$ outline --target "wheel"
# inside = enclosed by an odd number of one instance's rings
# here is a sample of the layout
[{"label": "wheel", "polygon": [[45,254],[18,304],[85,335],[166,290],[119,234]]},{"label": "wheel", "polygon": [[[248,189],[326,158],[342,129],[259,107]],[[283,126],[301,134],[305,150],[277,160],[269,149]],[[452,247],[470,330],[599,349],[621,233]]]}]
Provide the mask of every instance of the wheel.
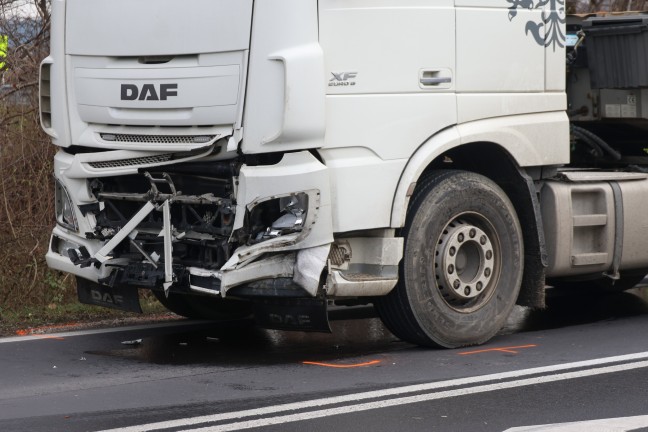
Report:
[{"label": "wheel", "polygon": [[648,269],[641,269],[643,270],[620,271],[620,278],[616,280],[607,277],[585,280],[574,281],[562,280],[550,281],[550,285],[558,289],[581,290],[586,290],[590,292],[608,293],[613,292],[621,292],[631,289],[637,285],[645,278],[648,273]]},{"label": "wheel", "polygon": [[181,295],[170,293],[167,299],[163,291],[152,290],[153,294],[161,304],[171,311],[186,318],[214,320],[239,319],[249,316],[252,312],[252,307],[251,303],[235,300],[228,300],[203,296]]},{"label": "wheel", "polygon": [[399,282],[388,296],[376,299],[375,305],[379,315],[389,330],[401,339],[424,346],[437,346],[449,348],[480,344],[492,338],[503,325],[516,301],[521,284],[523,268],[523,246],[521,229],[513,206],[505,194],[494,182],[483,176],[463,171],[442,171],[422,179],[412,198],[405,226],[402,231],[405,241],[404,255],[400,265]]}]

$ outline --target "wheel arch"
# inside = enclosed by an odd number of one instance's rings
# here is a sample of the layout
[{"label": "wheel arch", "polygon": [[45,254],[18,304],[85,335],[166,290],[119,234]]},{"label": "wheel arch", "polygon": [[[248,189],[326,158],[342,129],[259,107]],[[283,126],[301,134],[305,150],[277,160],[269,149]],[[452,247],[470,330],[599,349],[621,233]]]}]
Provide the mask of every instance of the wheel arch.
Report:
[{"label": "wheel arch", "polygon": [[400,228],[404,226],[410,196],[414,193],[418,181],[429,173],[441,169],[452,169],[472,172],[485,176],[501,187],[513,204],[523,230],[524,254],[524,267],[522,285],[517,304],[537,308],[545,308],[545,271],[547,260],[544,233],[537,191],[533,180],[505,147],[494,142],[482,141],[462,143],[457,128],[450,128],[432,137],[410,160],[404,171],[398,186],[392,213],[392,228]]}]

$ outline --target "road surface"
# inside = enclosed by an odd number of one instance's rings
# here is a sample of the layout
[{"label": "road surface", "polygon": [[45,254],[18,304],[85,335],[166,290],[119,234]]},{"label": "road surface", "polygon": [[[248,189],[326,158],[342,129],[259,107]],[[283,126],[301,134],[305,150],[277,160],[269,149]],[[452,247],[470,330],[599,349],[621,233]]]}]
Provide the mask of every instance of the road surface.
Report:
[{"label": "road surface", "polygon": [[[395,339],[368,308],[334,311],[333,335],[283,332],[254,329],[235,323],[173,322],[139,327],[85,331],[0,339],[0,431],[215,431],[238,430],[279,431],[496,431],[559,430],[595,432],[599,430],[648,430],[648,293],[645,289],[613,295],[585,297],[567,293],[550,294],[546,311],[530,311],[518,307],[501,334],[484,346],[454,350],[423,349]],[[589,422],[536,429],[532,426],[570,422]]]}]

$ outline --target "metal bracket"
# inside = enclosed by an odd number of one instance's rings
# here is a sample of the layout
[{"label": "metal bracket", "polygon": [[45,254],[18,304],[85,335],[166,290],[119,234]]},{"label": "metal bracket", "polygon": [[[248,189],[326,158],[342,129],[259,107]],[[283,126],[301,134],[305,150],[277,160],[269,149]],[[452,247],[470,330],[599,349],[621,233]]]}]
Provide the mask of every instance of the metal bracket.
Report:
[{"label": "metal bracket", "polygon": [[613,192],[613,196],[615,208],[615,240],[612,267],[608,272],[604,273],[605,276],[613,280],[617,280],[620,279],[619,269],[621,264],[623,249],[624,216],[623,207],[623,197],[621,189],[618,183],[610,180],[609,184]]},{"label": "metal bracket", "polygon": [[163,284],[165,295],[168,297],[169,290],[175,279],[172,266],[173,262],[172,251],[171,219],[170,210],[170,203],[168,199],[162,206],[164,227],[161,234],[164,239],[164,256],[165,280]]},{"label": "metal bracket", "polygon": [[157,184],[165,184],[169,186],[172,195],[174,196],[178,194],[172,179],[168,173],[162,173],[162,178],[155,178],[148,172],[144,172],[143,174],[147,179],[151,185],[151,189],[149,193],[155,198],[159,197],[160,193],[157,187]]},{"label": "metal bracket", "polygon": [[109,254],[138,226],[156,207],[153,203],[147,202],[125,226],[107,243],[95,254],[94,258],[102,264],[113,258]]}]

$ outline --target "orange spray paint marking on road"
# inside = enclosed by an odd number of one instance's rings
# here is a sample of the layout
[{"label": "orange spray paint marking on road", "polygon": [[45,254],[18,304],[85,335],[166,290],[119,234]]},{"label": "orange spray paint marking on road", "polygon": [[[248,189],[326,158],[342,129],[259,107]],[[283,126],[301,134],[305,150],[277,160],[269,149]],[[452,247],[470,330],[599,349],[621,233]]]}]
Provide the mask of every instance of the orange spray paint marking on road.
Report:
[{"label": "orange spray paint marking on road", "polygon": [[470,355],[491,352],[503,352],[507,353],[518,354],[518,349],[525,349],[537,347],[534,343],[530,345],[517,346],[509,347],[503,347],[480,350],[465,352],[458,353],[458,355]]},{"label": "orange spray paint marking on road", "polygon": [[42,339],[47,339],[60,340],[64,340],[66,339],[62,337],[43,335],[36,334],[32,334],[28,336],[30,336]]},{"label": "orange spray paint marking on road", "polygon": [[355,364],[334,364],[317,362],[305,361],[301,363],[308,365],[312,365],[333,368],[354,368],[370,366],[375,365],[381,363],[381,360],[373,360],[368,362]]},{"label": "orange spray paint marking on road", "polygon": [[47,326],[37,327],[26,329],[21,329],[16,331],[16,335],[21,336],[27,336],[37,334],[41,334],[38,332],[49,332],[54,331],[69,330],[77,328],[82,324],[75,322],[70,322],[70,323]]}]

